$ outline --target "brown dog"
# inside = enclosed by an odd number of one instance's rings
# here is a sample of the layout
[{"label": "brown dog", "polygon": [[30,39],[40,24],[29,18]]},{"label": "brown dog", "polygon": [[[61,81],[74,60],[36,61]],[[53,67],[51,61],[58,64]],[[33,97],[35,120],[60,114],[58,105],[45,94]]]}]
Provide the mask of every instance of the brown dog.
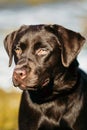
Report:
[{"label": "brown dog", "polygon": [[23,92],[20,106],[19,117],[19,130],[87,130],[87,75],[82,71],[78,67],[78,63],[76,58],[82,47],[86,39],[80,35],[80,34],[70,30],[58,25],[34,25],[28,26],[24,25],[18,30],[13,32],[6,37],[4,42],[5,48],[9,56],[9,66],[11,66],[12,60],[13,55],[16,66],[13,73],[13,80],[14,86],[17,86],[24,91]]}]

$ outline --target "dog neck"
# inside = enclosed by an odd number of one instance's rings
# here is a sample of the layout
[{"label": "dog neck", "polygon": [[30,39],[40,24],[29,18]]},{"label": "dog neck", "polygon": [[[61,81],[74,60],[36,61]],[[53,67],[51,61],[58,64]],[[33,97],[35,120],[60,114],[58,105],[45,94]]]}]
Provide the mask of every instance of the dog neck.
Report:
[{"label": "dog neck", "polygon": [[52,86],[47,86],[46,88],[36,91],[28,91],[30,95],[30,97],[32,101],[33,102],[38,104],[47,103],[45,102],[50,102],[59,98],[69,96],[69,95],[74,93],[78,90],[79,82],[80,84],[79,79],[79,77],[76,83],[72,88],[68,89],[63,89],[59,91],[56,89],[54,91],[52,84],[49,84]]}]

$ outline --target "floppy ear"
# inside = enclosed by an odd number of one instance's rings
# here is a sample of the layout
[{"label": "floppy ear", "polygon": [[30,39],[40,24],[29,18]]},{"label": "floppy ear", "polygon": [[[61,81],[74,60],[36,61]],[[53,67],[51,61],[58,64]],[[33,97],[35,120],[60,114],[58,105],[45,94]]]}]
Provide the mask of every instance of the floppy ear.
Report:
[{"label": "floppy ear", "polygon": [[10,67],[12,63],[13,53],[12,51],[14,50],[12,49],[13,47],[14,42],[18,33],[25,31],[25,30],[27,27],[27,25],[22,25],[19,29],[7,35],[5,39],[4,40],[4,46],[9,57],[9,67]]},{"label": "floppy ear", "polygon": [[14,40],[16,36],[17,31],[15,31],[13,32],[9,34],[8,34],[4,40],[4,46],[9,57],[9,68],[11,66],[12,62],[13,55],[12,51],[12,47],[14,42]]},{"label": "floppy ear", "polygon": [[68,67],[76,57],[80,51],[85,41],[85,38],[78,33],[75,32],[65,28],[61,26],[55,25],[53,25],[57,28],[58,34],[58,38],[60,43],[61,51],[61,56],[62,64],[66,67]]}]

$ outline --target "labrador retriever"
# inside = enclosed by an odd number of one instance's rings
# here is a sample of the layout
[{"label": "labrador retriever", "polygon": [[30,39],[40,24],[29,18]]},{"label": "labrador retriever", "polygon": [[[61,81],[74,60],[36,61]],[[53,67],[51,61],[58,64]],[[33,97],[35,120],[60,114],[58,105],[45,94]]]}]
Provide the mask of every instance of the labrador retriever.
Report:
[{"label": "labrador retriever", "polygon": [[13,56],[16,65],[13,74],[12,78],[14,86],[19,88],[23,90],[20,106],[19,115],[19,130],[87,130],[87,75],[78,67],[79,65],[77,60],[77,56],[79,53],[85,42],[85,38],[78,33],[68,29],[59,25],[23,25],[17,30],[6,36],[4,41],[4,45],[9,57],[9,66],[11,66]]}]

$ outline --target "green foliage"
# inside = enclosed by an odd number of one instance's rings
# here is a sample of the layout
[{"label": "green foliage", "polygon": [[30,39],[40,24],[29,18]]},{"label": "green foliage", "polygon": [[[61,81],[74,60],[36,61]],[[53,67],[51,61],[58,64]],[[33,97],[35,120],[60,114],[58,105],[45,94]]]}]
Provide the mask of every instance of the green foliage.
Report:
[{"label": "green foliage", "polygon": [[5,91],[0,90],[0,130],[17,130],[18,128],[18,110],[20,102],[20,97],[21,97],[19,93],[12,92],[8,93],[4,92]]}]

